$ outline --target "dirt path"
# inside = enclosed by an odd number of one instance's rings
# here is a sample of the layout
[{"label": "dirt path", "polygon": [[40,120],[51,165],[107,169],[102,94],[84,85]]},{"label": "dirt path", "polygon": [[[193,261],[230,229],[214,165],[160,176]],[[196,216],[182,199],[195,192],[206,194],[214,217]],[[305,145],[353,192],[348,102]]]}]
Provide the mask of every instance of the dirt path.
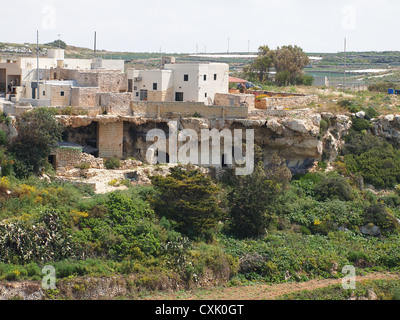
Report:
[{"label": "dirt path", "polygon": [[[206,290],[201,290],[189,292],[183,292],[160,294],[145,298],[147,300],[235,300],[273,300],[285,294],[307,290],[311,291],[317,289],[337,285],[342,283],[342,279],[328,279],[324,280],[313,280],[302,283],[286,283],[275,285],[259,285],[225,288],[225,287]],[[364,276],[358,276],[356,281],[375,280],[393,280],[400,279],[400,275],[388,273],[377,273]]]}]

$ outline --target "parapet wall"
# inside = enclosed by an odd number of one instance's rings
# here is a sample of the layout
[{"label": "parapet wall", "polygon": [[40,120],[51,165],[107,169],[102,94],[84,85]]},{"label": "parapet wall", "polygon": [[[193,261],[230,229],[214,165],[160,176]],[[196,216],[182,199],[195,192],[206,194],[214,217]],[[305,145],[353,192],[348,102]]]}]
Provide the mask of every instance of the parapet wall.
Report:
[{"label": "parapet wall", "polygon": [[168,118],[176,116],[187,117],[199,116],[210,119],[231,118],[244,119],[248,117],[248,107],[217,106],[207,106],[203,103],[173,102],[132,102],[132,106],[133,116],[140,116],[148,118]]},{"label": "parapet wall", "polygon": [[127,90],[127,81],[126,74],[118,70],[86,70],[68,69],[58,68],[54,71],[56,75],[56,80],[75,80],[78,86],[83,87],[98,87],[100,92],[118,92]]},{"label": "parapet wall", "polygon": [[237,107],[246,106],[249,108],[253,109],[255,106],[255,96],[252,94],[235,94],[231,93],[227,94],[218,93],[216,94],[215,95],[214,104],[218,106],[233,106]]},{"label": "parapet wall", "polygon": [[131,104],[131,93],[97,93],[95,97],[96,102],[96,106],[97,106],[105,110],[108,115],[115,115],[128,116],[132,115]]},{"label": "parapet wall", "polygon": [[318,103],[318,96],[314,95],[292,95],[294,96],[274,97],[264,98],[259,101],[256,101],[255,104],[256,109],[270,109],[270,110],[282,108],[304,107],[312,103]]}]

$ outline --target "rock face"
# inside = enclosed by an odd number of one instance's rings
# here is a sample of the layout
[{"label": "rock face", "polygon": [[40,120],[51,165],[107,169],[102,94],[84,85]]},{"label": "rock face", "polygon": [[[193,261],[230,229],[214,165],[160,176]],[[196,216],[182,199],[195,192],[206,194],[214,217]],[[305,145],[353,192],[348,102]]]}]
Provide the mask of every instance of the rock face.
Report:
[{"label": "rock face", "polygon": [[385,140],[389,141],[396,146],[400,146],[400,115],[389,115],[378,118],[374,122],[374,126],[372,130],[373,134]]},{"label": "rock face", "polygon": [[6,282],[1,284],[0,285],[0,300],[9,300],[17,297],[23,300],[40,300],[45,296],[42,289],[40,283],[32,282]]},{"label": "rock face", "polygon": [[[177,130],[181,131],[185,129],[190,129],[195,131],[200,139],[202,130],[207,129],[216,129],[220,132],[225,129],[231,130],[233,136],[234,130],[242,130],[243,136],[243,143],[246,143],[246,130],[254,130],[255,144],[262,148],[265,162],[268,162],[274,153],[277,152],[279,156],[287,160],[287,164],[293,173],[300,173],[305,171],[312,166],[315,161],[321,159],[323,145],[318,139],[320,128],[321,116],[318,114],[313,114],[310,112],[302,116],[295,114],[286,113],[282,116],[274,116],[264,120],[260,119],[214,120],[192,118],[184,118],[175,120],[177,123]],[[146,152],[150,144],[146,140],[147,133],[154,128],[161,129],[168,135],[169,130],[168,123],[169,120],[157,121],[149,119],[146,120],[139,123],[131,122],[125,124],[124,129],[124,153],[145,162]],[[221,152],[224,152],[224,140],[221,138]],[[180,143],[178,147],[184,143]]]},{"label": "rock face", "polygon": [[[170,119],[117,116],[101,116],[91,117],[87,116],[71,117],[61,116],[57,118],[68,128],[68,140],[85,146],[85,140],[95,140],[96,123],[124,122],[123,151],[124,157],[129,158],[133,157],[141,161],[146,161],[148,148],[154,143],[146,141],[147,133],[153,129],[161,129],[166,135],[168,139],[171,124],[174,120],[177,132],[187,129],[195,130],[200,140],[202,131],[216,129],[220,132],[225,129],[231,130],[233,136],[234,130],[243,130],[243,143],[246,143],[246,130],[254,130],[255,144],[262,148],[264,155],[264,159],[267,163],[275,152],[280,156],[287,160],[287,164],[293,173],[301,173],[312,167],[316,160],[320,160],[323,152],[323,144],[319,139],[321,115],[308,110],[286,111],[276,112],[271,115],[258,116],[253,118],[243,119],[225,119],[185,118]],[[221,154],[228,152],[224,147],[224,139],[221,139]],[[180,141],[178,147],[184,145],[187,141]],[[223,164],[223,159],[219,162]]]},{"label": "rock face", "polygon": [[331,113],[322,113],[321,116],[324,121],[326,121],[329,127],[327,129],[325,133],[321,133],[321,140],[323,144],[323,160],[330,161],[334,161],[338,157],[340,150],[344,144],[344,138],[348,133],[352,125],[352,122],[348,116],[342,115],[335,115]]},{"label": "rock face", "polygon": [[378,236],[382,234],[380,227],[376,226],[365,225],[367,226],[360,227],[360,232],[364,234],[364,235],[371,236]]}]

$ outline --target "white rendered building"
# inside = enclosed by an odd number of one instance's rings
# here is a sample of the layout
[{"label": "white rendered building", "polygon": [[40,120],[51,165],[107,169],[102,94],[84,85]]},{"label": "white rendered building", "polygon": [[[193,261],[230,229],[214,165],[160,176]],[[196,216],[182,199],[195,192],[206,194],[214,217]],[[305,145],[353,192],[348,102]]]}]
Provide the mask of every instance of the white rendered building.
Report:
[{"label": "white rendered building", "polygon": [[134,70],[132,69],[128,71],[128,90],[133,93],[132,101],[159,101],[196,102],[202,102],[209,106],[213,104],[216,93],[229,93],[229,65],[222,63],[169,63],[164,65],[164,69],[158,70]]}]

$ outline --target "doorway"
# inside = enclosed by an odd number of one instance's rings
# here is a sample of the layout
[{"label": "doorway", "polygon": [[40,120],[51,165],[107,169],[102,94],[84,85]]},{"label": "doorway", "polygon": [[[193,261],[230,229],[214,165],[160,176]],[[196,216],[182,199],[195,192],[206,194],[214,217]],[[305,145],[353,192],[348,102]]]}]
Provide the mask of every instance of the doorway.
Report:
[{"label": "doorway", "polygon": [[184,93],[182,92],[176,92],[175,97],[175,101],[178,102],[182,102],[184,101],[183,97],[184,99]]}]

